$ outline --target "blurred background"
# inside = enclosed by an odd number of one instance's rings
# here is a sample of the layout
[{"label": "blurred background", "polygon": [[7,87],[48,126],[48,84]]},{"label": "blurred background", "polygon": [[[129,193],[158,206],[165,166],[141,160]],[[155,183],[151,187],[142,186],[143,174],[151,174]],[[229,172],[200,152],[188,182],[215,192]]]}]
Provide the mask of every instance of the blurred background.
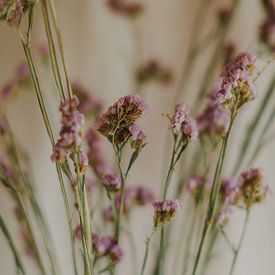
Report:
[{"label": "blurred background", "polygon": [[[136,1],[144,6],[144,13],[137,18],[131,19],[121,15],[107,5],[105,0],[57,0],[56,4],[64,40],[65,52],[71,78],[81,80],[107,107],[122,95],[134,93],[136,89],[143,95],[150,108],[150,114],[141,121],[148,139],[148,144],[145,148],[130,177],[129,182],[135,184],[141,183],[150,186],[160,197],[160,186],[165,173],[167,158],[166,149],[168,145],[167,134],[168,123],[161,113],[171,112],[175,102],[183,101],[192,106],[195,104],[194,95],[203,80],[205,69],[216,50],[216,43],[211,41],[211,30],[220,24],[218,16],[219,7],[233,1],[208,0]],[[50,161],[51,147],[45,131],[34,92],[27,89],[6,105],[11,124],[18,140],[29,154],[38,196],[52,232],[62,273],[68,275],[72,274],[69,238],[63,202],[55,170],[55,165]],[[275,275],[275,233],[275,208],[274,199],[272,195],[266,203],[253,208],[247,232],[237,265],[235,275]],[[253,50],[259,54],[258,68],[262,68],[270,56],[259,42],[259,27],[265,16],[260,0],[240,0],[225,41],[234,43],[239,51]],[[4,84],[13,72],[17,64],[24,59],[23,49],[16,33],[9,28],[0,26],[0,33],[0,86]],[[224,174],[228,175],[235,162],[235,158],[248,121],[260,103],[256,100],[243,109],[234,127],[226,159]],[[171,81],[165,84],[152,82],[141,87],[136,85],[133,75],[138,65],[145,64],[149,60],[156,60],[165,66],[171,75]],[[140,267],[142,260],[145,236],[149,233],[152,217],[152,206],[134,212],[131,224],[134,229],[134,237],[137,247],[136,265]],[[275,139],[272,140],[253,161],[253,166],[262,167],[273,192],[275,188],[273,180],[275,176]],[[207,271],[208,275],[219,275],[228,274],[232,256],[222,238],[217,246],[211,263]],[[58,105],[53,79],[44,66],[39,66],[40,75],[52,119],[59,120]],[[0,275],[14,275],[13,260],[5,240],[0,233]],[[195,31],[201,50],[192,66],[193,73],[183,79],[182,75],[188,56],[188,48]],[[12,204],[8,195],[1,188],[0,197],[0,210],[11,226],[11,231],[16,234],[17,228],[12,215]],[[34,49],[46,40],[41,16],[37,15],[35,21],[32,43]],[[266,90],[275,72],[275,67],[272,63],[256,83],[260,94]],[[236,214],[228,230],[233,240],[239,237],[243,216]],[[124,261],[119,265],[119,275],[133,274],[132,254],[127,254]],[[171,244],[171,256],[166,274],[178,274],[173,264],[174,250],[178,240],[174,239]],[[218,75],[222,65],[209,69],[213,71],[213,81]],[[202,24],[194,30],[198,16],[202,18]],[[181,86],[185,86],[183,95],[177,96]],[[202,14],[198,14],[199,5],[205,5]],[[35,268],[29,259],[30,267],[36,275]],[[56,122],[53,129],[58,133],[59,126]],[[151,250],[157,249],[157,239]],[[222,56],[217,52],[215,56],[218,60]],[[274,97],[270,109],[274,109]],[[148,263],[152,265],[153,261],[151,256]],[[40,62],[38,54],[34,61]],[[149,267],[146,274],[152,274]]]}]

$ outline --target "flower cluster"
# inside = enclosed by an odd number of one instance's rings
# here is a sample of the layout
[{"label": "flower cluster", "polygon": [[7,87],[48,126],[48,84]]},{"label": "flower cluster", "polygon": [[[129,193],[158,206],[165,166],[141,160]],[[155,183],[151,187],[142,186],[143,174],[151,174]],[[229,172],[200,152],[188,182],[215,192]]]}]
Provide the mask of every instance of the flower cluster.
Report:
[{"label": "flower cluster", "polygon": [[89,161],[89,163],[97,177],[101,178],[106,172],[107,168],[107,162],[104,157],[103,146],[103,141],[101,136],[96,129],[92,126],[88,129],[88,130],[85,136],[86,141],[88,145],[88,150],[87,154]]},{"label": "flower cluster", "polygon": [[79,102],[78,98],[74,95],[72,99],[66,100],[60,103],[60,110],[62,114],[62,118],[61,120],[62,126],[60,132],[60,136],[57,142],[53,148],[53,152],[51,156],[51,160],[56,162],[63,163],[66,159],[66,157],[71,156],[75,153],[80,153],[78,163],[79,161],[79,166],[80,172],[84,172],[88,163],[87,155],[80,151],[80,148],[82,140],[82,134],[84,123],[84,116],[77,109]]},{"label": "flower cluster", "polygon": [[172,81],[173,77],[171,70],[164,65],[162,64],[158,61],[153,59],[154,60],[150,60],[139,68],[138,69],[136,73],[136,79],[137,83],[141,85],[144,84],[148,83],[150,81],[155,81],[159,82],[163,84],[168,84]]},{"label": "flower cluster", "polygon": [[3,100],[7,100],[11,98],[18,89],[23,86],[27,86],[29,84],[30,76],[28,65],[25,61],[19,63],[13,75],[9,81],[1,88],[1,99]]},{"label": "flower cluster", "polygon": [[144,8],[141,4],[136,2],[132,3],[126,3],[125,1],[121,0],[108,0],[107,4],[111,10],[123,16],[125,16],[129,18],[135,18],[142,14],[144,9]]},{"label": "flower cluster", "polygon": [[101,111],[103,106],[102,102],[97,99],[88,88],[83,85],[80,81],[73,81],[72,84],[72,88],[73,92],[78,98],[80,102],[78,109],[82,113],[86,116],[87,115],[98,115],[100,111]]},{"label": "flower cluster", "polygon": [[104,180],[103,184],[108,193],[115,193],[119,191],[121,187],[121,182],[119,178],[115,175],[108,174],[104,176],[103,180]]},{"label": "flower cluster", "polygon": [[197,121],[198,129],[200,134],[202,134],[209,135],[211,138],[219,136],[224,136],[227,132],[229,127],[230,121],[230,116],[228,112],[220,105],[216,103],[210,102],[209,102],[206,107],[200,115],[198,116]]},{"label": "flower cluster", "polygon": [[223,178],[221,181],[221,186],[220,190],[221,202],[223,205],[238,205],[240,200],[240,190],[238,182],[239,181],[235,178]]},{"label": "flower cluster", "polygon": [[106,236],[100,236],[96,234],[92,234],[92,243],[96,253],[98,257],[105,256],[109,257],[111,261],[115,263],[121,261],[124,255],[124,253],[120,246],[117,243],[114,238],[109,236],[105,237]]},{"label": "flower cluster", "polygon": [[175,107],[175,111],[171,119],[171,124],[174,134],[181,134],[183,142],[186,143],[193,140],[197,137],[198,133],[197,126],[195,121],[191,116],[191,108],[182,102],[181,104],[177,104]]},{"label": "flower cluster", "polygon": [[155,202],[153,203],[154,209],[154,228],[162,227],[171,222],[179,209],[179,202],[177,199],[173,199],[171,200],[167,200]]},{"label": "flower cluster", "polygon": [[[140,96],[136,95],[129,95],[127,96],[121,97],[118,101],[108,108],[107,112],[97,117],[95,123],[95,128],[103,135],[108,138],[111,143],[116,146],[124,143],[132,136],[133,130],[133,126],[138,118],[148,113],[148,107]],[[136,125],[135,129],[134,133],[136,133]]]},{"label": "flower cluster", "polygon": [[268,187],[266,184],[261,170],[257,168],[252,168],[246,171],[245,171],[239,176],[238,183],[241,195],[241,199],[244,205],[248,208],[257,203],[263,202],[266,198]]},{"label": "flower cluster", "polygon": [[242,105],[251,100],[254,99],[257,93],[252,74],[254,70],[256,61],[256,54],[249,52],[245,52],[240,54],[235,58],[234,62],[230,63],[225,67],[223,72],[222,72],[218,87],[218,88],[214,90],[210,96],[213,101],[217,103],[222,104],[229,107],[229,109],[233,112],[242,106]]},{"label": "flower cluster", "polygon": [[[141,185],[137,185],[139,186],[132,186],[126,187],[124,199],[124,206],[123,210],[125,215],[128,216],[131,210],[136,206],[143,206],[152,203],[154,199],[154,195],[152,191],[146,187]],[[105,219],[109,221],[113,221],[113,211],[112,206],[108,206],[104,211],[103,215]],[[117,194],[115,201],[117,209],[119,209],[120,203],[120,194]]]},{"label": "flower cluster", "polygon": [[212,180],[206,179],[205,177],[198,175],[196,175],[191,177],[187,184],[187,190],[189,194],[191,194],[195,201],[198,201],[204,194],[209,193],[212,185]]},{"label": "flower cluster", "polygon": [[220,227],[222,229],[223,229],[228,225],[230,218],[232,214],[232,211],[229,209],[223,209],[218,215],[216,219],[216,225]]},{"label": "flower cluster", "polygon": [[36,1],[37,0],[1,0],[0,3],[0,23],[2,22],[13,27],[19,27],[21,20],[23,16],[28,10],[31,6],[33,6]]}]

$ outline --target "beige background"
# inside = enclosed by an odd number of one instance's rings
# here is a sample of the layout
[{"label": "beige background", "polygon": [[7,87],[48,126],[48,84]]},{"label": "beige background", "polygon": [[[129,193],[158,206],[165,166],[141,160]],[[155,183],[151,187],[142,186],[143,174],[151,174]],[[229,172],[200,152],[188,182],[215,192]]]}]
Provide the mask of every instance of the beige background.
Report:
[{"label": "beige background", "polygon": [[[181,71],[190,28],[194,19],[194,8],[199,0],[149,0],[145,1],[147,11],[143,18],[134,26],[123,18],[113,15],[106,8],[104,0],[59,0],[58,11],[64,36],[65,48],[71,75],[85,81],[108,105],[123,94],[132,93],[133,85],[131,74],[138,55],[140,61],[152,56],[159,57],[175,71],[177,80]],[[36,100],[31,93],[26,92],[8,107],[12,124],[21,143],[30,153],[39,196],[48,218],[54,237],[58,254],[58,259],[62,264],[62,274],[72,275],[68,235],[61,196],[53,165],[49,160],[51,149],[43,127]],[[162,148],[165,140],[166,123],[161,117],[161,113],[171,110],[172,97],[177,86],[177,82],[167,88],[152,85],[146,91],[146,100],[150,106],[151,112],[144,122],[149,144],[145,150],[130,180],[135,183],[141,182],[149,185],[156,189],[161,181],[164,155]],[[256,207],[253,212],[235,275],[275,275],[275,236],[274,232],[275,220],[275,211],[274,198],[271,198],[265,205]],[[243,0],[240,8],[230,36],[237,37],[241,50],[256,49],[256,28],[262,16],[258,0]],[[15,33],[5,27],[0,27],[0,84],[6,80],[19,60],[23,58],[20,42]],[[271,187],[275,191],[274,179],[275,151],[274,141],[256,160],[254,164],[263,167]],[[134,221],[139,253],[143,251],[143,240],[145,233],[149,231],[151,215],[150,211],[143,211],[135,214]],[[218,254],[209,271],[208,275],[220,275],[227,274],[230,254],[223,242],[221,242]],[[9,250],[2,236],[0,236],[0,275],[13,275],[12,260]],[[253,112],[256,102],[245,109],[231,144],[235,144],[243,135],[242,130],[246,120]],[[48,94],[48,101],[51,105],[52,117],[56,116],[53,94],[54,85],[46,79],[44,87]],[[0,209],[8,218],[10,206],[8,197],[3,192],[0,196]],[[261,91],[267,86],[269,76],[274,73],[275,67],[271,66],[257,84]],[[121,275],[132,274],[132,268],[129,264],[128,255],[121,267]],[[34,37],[36,43],[44,40],[43,28],[36,27]],[[232,237],[239,237],[240,223],[237,218],[235,226],[230,228]],[[231,145],[229,160],[227,166],[233,165],[234,157],[234,146]],[[139,51],[135,46],[135,30],[140,34],[140,46]],[[194,84],[198,81],[199,69],[193,80]],[[192,95],[187,94],[186,101],[190,103]],[[167,275],[176,273],[172,266]],[[213,17],[208,17],[209,24],[213,24]],[[141,254],[137,262],[141,263]],[[189,88],[192,94],[192,84]],[[11,228],[16,233],[16,227]]]}]

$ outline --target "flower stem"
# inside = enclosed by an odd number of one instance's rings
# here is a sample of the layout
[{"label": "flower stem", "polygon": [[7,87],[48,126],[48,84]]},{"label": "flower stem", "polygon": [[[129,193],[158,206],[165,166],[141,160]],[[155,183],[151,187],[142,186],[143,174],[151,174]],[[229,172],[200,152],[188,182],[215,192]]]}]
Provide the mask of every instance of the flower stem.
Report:
[{"label": "flower stem", "polygon": [[222,143],[218,160],[216,167],[215,172],[213,183],[210,195],[207,211],[206,218],[205,220],[201,238],[196,256],[194,265],[192,273],[192,275],[195,275],[198,267],[199,261],[201,257],[203,249],[206,239],[209,229],[210,230],[215,213],[217,201],[219,193],[220,187],[220,182],[223,165],[225,156],[228,139],[231,131],[232,126],[234,119],[232,115],[230,125],[227,133]]},{"label": "flower stem", "polygon": [[238,245],[234,253],[234,255],[230,271],[230,273],[228,274],[232,275],[234,274],[234,270],[236,265],[237,259],[242,245],[244,237],[247,227],[249,218],[250,210],[248,209],[246,209],[246,212],[244,224],[241,235]]},{"label": "flower stem", "polygon": [[21,259],[13,240],[11,235],[6,224],[5,224],[4,220],[0,214],[0,227],[6,239],[9,244],[10,247],[13,254],[17,269],[21,271],[23,275],[24,275],[28,274],[26,273]]},{"label": "flower stem", "polygon": [[147,262],[149,251],[149,247],[151,238],[155,231],[153,230],[148,238],[146,239],[145,244],[146,245],[144,257],[142,267],[140,274],[140,275],[144,275],[144,273]]}]

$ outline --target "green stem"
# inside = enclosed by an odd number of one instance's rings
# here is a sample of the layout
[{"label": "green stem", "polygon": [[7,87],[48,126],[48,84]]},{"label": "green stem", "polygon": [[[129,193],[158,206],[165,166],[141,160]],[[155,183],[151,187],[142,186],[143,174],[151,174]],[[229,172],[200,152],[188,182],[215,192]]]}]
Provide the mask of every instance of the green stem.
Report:
[{"label": "green stem", "polygon": [[147,262],[149,252],[149,248],[150,242],[152,236],[155,231],[153,230],[150,235],[146,240],[145,243],[146,245],[144,257],[142,267],[140,274],[140,275],[144,275],[144,273]]},{"label": "green stem", "polygon": [[231,267],[230,272],[230,273],[228,274],[233,275],[237,260],[239,254],[243,241],[244,237],[247,227],[249,218],[250,210],[248,209],[247,208],[246,213],[244,224],[241,235],[236,251],[235,251]]},{"label": "green stem", "polygon": [[[254,116],[247,129],[245,138],[242,143],[239,153],[238,160],[237,160],[232,174],[235,175],[240,168],[243,162],[246,155],[248,149],[254,136],[255,132],[264,113],[267,109],[268,108],[266,108],[270,101],[271,97],[272,97],[275,86],[275,76],[272,80],[264,97]],[[265,133],[264,131],[261,132]],[[270,123],[270,121],[267,122]]]},{"label": "green stem", "polygon": [[24,275],[28,274],[26,273],[21,259],[13,240],[11,235],[1,215],[0,216],[0,227],[7,241],[8,242],[14,257],[15,262],[17,267],[22,273]]},{"label": "green stem", "polygon": [[218,160],[215,171],[215,174],[211,191],[208,205],[206,218],[205,220],[201,238],[195,260],[194,267],[191,275],[195,275],[198,267],[199,261],[201,257],[203,249],[209,229],[211,228],[212,221],[215,214],[216,206],[220,188],[220,182],[223,165],[225,156],[228,139],[231,131],[232,126],[234,119],[232,115],[230,126],[221,146],[220,152]]}]

